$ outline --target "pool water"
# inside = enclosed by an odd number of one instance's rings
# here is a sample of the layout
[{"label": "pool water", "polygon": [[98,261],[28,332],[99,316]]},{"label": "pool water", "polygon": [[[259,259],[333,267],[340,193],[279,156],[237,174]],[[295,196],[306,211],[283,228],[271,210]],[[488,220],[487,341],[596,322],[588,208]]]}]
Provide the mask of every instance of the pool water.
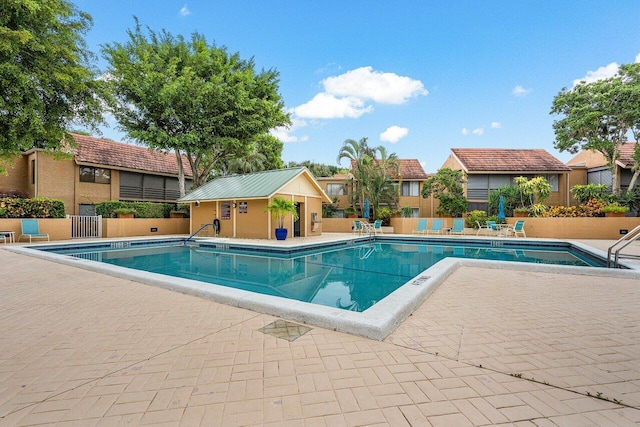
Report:
[{"label": "pool water", "polygon": [[409,243],[387,243],[369,242],[295,253],[285,256],[257,251],[232,250],[201,246],[170,245],[120,249],[104,249],[60,248],[50,250],[53,252],[139,270],[195,280],[270,295],[360,312],[364,311],[439,261],[447,257],[475,258],[489,260],[512,261],[581,266],[591,266],[596,264],[588,258],[564,249],[525,247],[518,249]]}]

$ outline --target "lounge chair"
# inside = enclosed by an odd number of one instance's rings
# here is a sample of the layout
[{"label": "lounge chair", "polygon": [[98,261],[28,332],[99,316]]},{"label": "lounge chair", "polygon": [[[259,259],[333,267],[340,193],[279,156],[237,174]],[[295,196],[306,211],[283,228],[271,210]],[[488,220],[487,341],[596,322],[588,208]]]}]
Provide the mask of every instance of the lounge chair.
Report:
[{"label": "lounge chair", "polygon": [[426,219],[418,219],[418,221],[417,228],[412,231],[414,233],[418,233],[425,234],[427,231],[428,224],[428,220]]},{"label": "lounge chair", "polygon": [[478,228],[477,235],[479,235],[482,230],[487,230],[483,233],[486,235],[490,235],[494,233],[497,234],[498,229],[497,227],[497,223],[494,221],[486,221],[486,225],[482,225],[477,221],[476,221]]},{"label": "lounge chair", "polygon": [[526,238],[526,234],[524,228],[525,220],[517,220],[513,227],[509,231],[513,233],[515,237],[518,237],[518,233],[522,235],[522,237]]},{"label": "lounge chair", "polygon": [[362,222],[358,220],[354,220],[352,229],[354,234],[360,234],[364,231],[363,230]]},{"label": "lounge chair", "polygon": [[453,227],[449,230],[450,234],[455,234],[462,235],[464,234],[465,220],[463,219],[459,219],[459,218],[453,220]]},{"label": "lounge chair", "polygon": [[373,232],[377,235],[379,232],[379,234],[383,234],[382,227],[382,220],[376,220],[373,225],[372,228]]},{"label": "lounge chair", "polygon": [[23,237],[28,238],[30,243],[32,242],[32,239],[42,239],[46,238],[47,241],[49,241],[49,235],[44,233],[40,233],[39,228],[39,224],[37,219],[21,219],[21,234],[18,241],[21,241]]},{"label": "lounge chair", "polygon": [[427,230],[428,233],[441,234],[442,232],[443,224],[443,220],[441,219],[434,219],[432,222],[431,228]]}]

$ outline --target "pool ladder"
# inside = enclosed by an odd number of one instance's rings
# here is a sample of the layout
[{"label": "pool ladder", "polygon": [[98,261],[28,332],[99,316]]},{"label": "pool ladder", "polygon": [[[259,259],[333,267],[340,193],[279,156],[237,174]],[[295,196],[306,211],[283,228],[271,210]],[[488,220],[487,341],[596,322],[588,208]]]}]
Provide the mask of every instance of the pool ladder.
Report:
[{"label": "pool ladder", "polygon": [[198,230],[193,233],[187,238],[183,241],[183,245],[190,241],[194,237],[204,229],[210,226],[212,227],[214,231],[214,235],[218,236],[217,235],[217,231],[213,223],[206,223],[201,226]]},{"label": "pool ladder", "polygon": [[[632,230],[628,233],[624,235],[612,245],[608,248],[607,257],[607,268],[619,268],[619,262],[620,258],[640,259],[640,256],[628,254],[623,256],[620,252],[630,244],[640,238],[640,226],[637,226]],[[615,253],[613,249],[618,247],[615,251]]]}]

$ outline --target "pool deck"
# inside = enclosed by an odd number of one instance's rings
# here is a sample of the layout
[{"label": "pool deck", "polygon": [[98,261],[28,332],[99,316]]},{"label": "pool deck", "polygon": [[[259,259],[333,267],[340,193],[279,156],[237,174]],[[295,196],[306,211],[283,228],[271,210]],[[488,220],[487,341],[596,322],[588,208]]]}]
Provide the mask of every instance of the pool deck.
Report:
[{"label": "pool deck", "polygon": [[[463,266],[455,271],[416,311],[382,342],[305,324],[302,328],[275,317],[4,250],[0,245],[0,263],[3,267],[0,293],[0,426],[54,425],[75,426],[134,425],[311,426],[372,425],[417,426],[516,425],[520,426],[587,425],[639,425],[640,417],[640,284],[637,279]],[[604,251],[612,242],[587,240],[583,243]],[[293,245],[315,239],[290,239],[278,244]],[[635,242],[628,250],[640,255],[640,242]],[[344,235],[324,235],[324,241]]]}]

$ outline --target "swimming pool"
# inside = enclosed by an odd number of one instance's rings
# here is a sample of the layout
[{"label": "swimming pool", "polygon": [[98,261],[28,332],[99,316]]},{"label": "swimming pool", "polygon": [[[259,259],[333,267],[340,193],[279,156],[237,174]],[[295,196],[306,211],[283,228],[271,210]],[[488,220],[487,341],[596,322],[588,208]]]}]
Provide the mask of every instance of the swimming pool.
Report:
[{"label": "swimming pool", "polygon": [[199,281],[257,293],[359,312],[365,311],[422,272],[448,257],[579,266],[604,266],[597,259],[568,248],[555,245],[543,246],[484,247],[477,244],[445,243],[441,241],[420,242],[394,241],[361,241],[319,248],[315,247],[290,252],[272,251],[268,252],[254,247],[229,247],[207,244],[157,243],[124,247],[107,245],[88,247],[68,247],[44,249],[57,253],[127,268]]},{"label": "swimming pool", "polygon": [[[202,239],[184,246],[182,239],[133,239],[117,241],[65,244],[42,244],[30,247],[16,247],[12,250],[103,273],[202,297],[220,302],[290,319],[378,339],[382,339],[424,301],[453,271],[462,266],[479,266],[489,268],[552,272],[558,269],[584,274],[603,275],[602,268],[584,268],[588,265],[602,265],[604,258],[584,248],[564,242],[537,242],[509,239],[437,238],[381,236],[375,239],[346,237],[323,243],[278,247],[266,244],[241,244],[228,239]],[[605,270],[607,275],[623,273],[617,271]],[[556,264],[539,264],[552,261]]]}]

